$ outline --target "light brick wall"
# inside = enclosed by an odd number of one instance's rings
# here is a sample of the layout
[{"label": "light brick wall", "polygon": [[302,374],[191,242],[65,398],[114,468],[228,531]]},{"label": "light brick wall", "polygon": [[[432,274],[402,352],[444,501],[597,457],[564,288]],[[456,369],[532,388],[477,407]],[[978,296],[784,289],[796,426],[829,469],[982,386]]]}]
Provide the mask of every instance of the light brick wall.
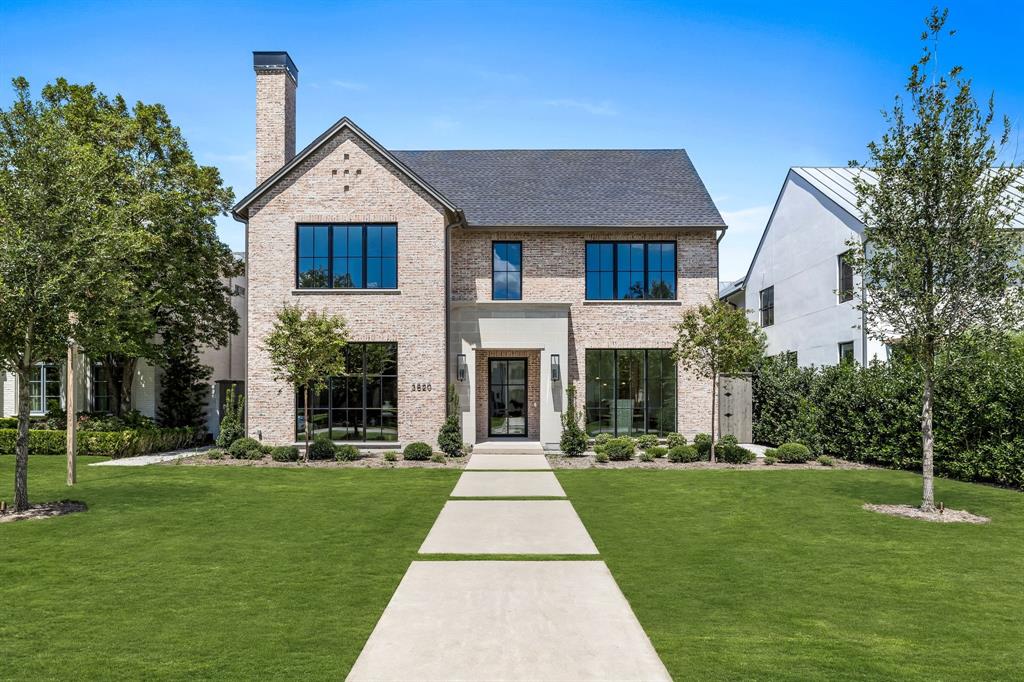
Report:
[{"label": "light brick wall", "polygon": [[[454,300],[491,300],[491,242],[495,240],[517,240],[522,242],[523,283],[522,296],[524,302],[570,302],[569,340],[570,356],[563,370],[567,379],[577,383],[578,404],[581,410],[585,407],[584,365],[585,349],[634,348],[670,348],[676,337],[674,326],[685,309],[717,296],[717,242],[714,230],[658,231],[531,231],[460,229],[452,232],[452,295]],[[677,302],[585,302],[585,242],[589,240],[674,240],[677,245]],[[680,371],[678,382],[677,428],[689,437],[710,430],[711,405],[711,383]]]},{"label": "light brick wall", "polygon": [[287,72],[281,69],[260,69],[256,73],[256,183],[260,184],[294,157],[296,145],[295,139],[296,83]]},{"label": "light brick wall", "polygon": [[[248,311],[247,369],[248,429],[250,436],[261,432],[264,442],[289,443],[294,441],[294,394],[290,387],[273,379],[273,372],[263,345],[273,325],[277,309],[285,303],[297,303],[307,308],[345,316],[353,341],[397,342],[399,357],[399,439],[403,444],[417,439],[434,443],[445,414],[445,333],[444,210],[433,198],[407,180],[395,167],[345,129],[287,175],[251,206],[247,237]],[[362,223],[397,223],[398,231],[398,294],[361,290],[314,292],[296,292],[296,223]],[[431,392],[410,390],[413,383],[430,383]]]},{"label": "light brick wall", "polygon": [[541,361],[540,352],[536,350],[491,350],[479,349],[476,353],[475,391],[476,409],[476,442],[480,442],[488,439],[489,401],[489,358],[527,358],[527,440],[538,440],[540,436],[540,367]]}]

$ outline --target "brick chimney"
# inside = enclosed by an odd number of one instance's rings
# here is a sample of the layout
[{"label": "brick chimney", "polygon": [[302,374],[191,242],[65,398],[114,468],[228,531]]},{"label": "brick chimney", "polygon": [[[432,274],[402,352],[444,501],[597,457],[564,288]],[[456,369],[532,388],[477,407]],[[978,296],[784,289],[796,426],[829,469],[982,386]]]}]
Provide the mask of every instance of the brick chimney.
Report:
[{"label": "brick chimney", "polygon": [[256,184],[260,184],[294,157],[296,148],[295,133],[296,94],[298,70],[286,51],[253,52],[253,63],[256,74]]}]

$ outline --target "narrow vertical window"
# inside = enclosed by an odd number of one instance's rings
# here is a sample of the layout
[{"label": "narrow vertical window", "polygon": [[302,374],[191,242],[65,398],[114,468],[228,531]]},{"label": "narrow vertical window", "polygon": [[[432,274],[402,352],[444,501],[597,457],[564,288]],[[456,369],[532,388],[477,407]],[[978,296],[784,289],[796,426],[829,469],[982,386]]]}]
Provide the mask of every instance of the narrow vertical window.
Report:
[{"label": "narrow vertical window", "polygon": [[854,341],[848,341],[838,343],[838,355],[840,364],[853,363],[855,362],[854,346]]},{"label": "narrow vertical window", "polygon": [[586,245],[586,298],[592,300],[608,300],[614,298],[614,243],[591,242]]},{"label": "narrow vertical window", "polygon": [[298,231],[298,288],[326,288],[330,286],[329,273],[329,241],[330,235],[328,226],[299,226]]},{"label": "narrow vertical window", "polygon": [[522,247],[521,242],[513,242],[497,241],[492,243],[492,300],[522,300]]},{"label": "narrow vertical window", "polygon": [[760,321],[762,327],[768,327],[774,325],[774,287],[772,286],[760,291]]},{"label": "narrow vertical window", "polygon": [[61,404],[61,378],[60,371],[56,365],[48,363],[42,363],[33,367],[29,375],[30,409],[31,414],[45,414],[53,402]]},{"label": "narrow vertical window", "polygon": [[849,251],[837,256],[838,272],[838,291],[839,303],[844,303],[853,299],[854,295],[854,276],[853,269],[848,257]]}]

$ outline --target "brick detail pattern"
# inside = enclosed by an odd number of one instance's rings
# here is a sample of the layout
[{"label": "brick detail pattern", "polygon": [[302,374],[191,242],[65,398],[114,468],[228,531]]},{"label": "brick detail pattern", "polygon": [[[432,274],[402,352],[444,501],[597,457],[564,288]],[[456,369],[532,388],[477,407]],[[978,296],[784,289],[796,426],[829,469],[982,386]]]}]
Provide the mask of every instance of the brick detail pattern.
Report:
[{"label": "brick detail pattern", "polygon": [[[263,442],[277,444],[294,442],[294,395],[292,387],[276,380],[263,344],[274,324],[276,312],[283,304],[297,303],[309,309],[345,316],[352,341],[397,342],[399,357],[399,442],[404,444],[419,439],[433,444],[445,416],[445,287],[444,254],[446,217],[442,206],[408,179],[377,152],[346,130],[342,130],[251,205],[247,237],[248,311],[247,370],[247,426],[250,436],[261,434]],[[376,293],[364,290],[296,291],[296,223],[328,223],[396,223],[398,227],[398,292]],[[431,391],[412,391],[413,383],[431,384]]]},{"label": "brick detail pattern", "polygon": [[[522,298],[524,302],[570,302],[569,341],[570,357],[562,367],[567,379],[577,383],[578,404],[581,410],[585,407],[584,367],[585,349],[610,348],[670,348],[677,336],[674,326],[685,309],[717,297],[717,243],[714,229],[664,231],[654,230],[550,231],[457,229],[452,232],[452,296],[454,300],[485,301],[491,298],[491,242],[495,240],[517,240],[522,242]],[[675,240],[677,245],[677,302],[673,304],[646,302],[610,303],[585,301],[585,243],[589,240]],[[680,371],[678,382],[677,428],[689,437],[710,430],[711,410],[711,382]]]},{"label": "brick detail pattern", "polygon": [[256,71],[256,185],[261,183],[294,157],[296,149],[295,127],[296,105],[296,83],[287,72],[281,69],[267,70]]},{"label": "brick detail pattern", "polygon": [[478,349],[476,353],[475,390],[476,414],[476,442],[481,442],[488,439],[489,399],[489,358],[527,358],[527,399],[528,403],[527,420],[527,440],[536,441],[540,438],[540,369],[541,359],[539,350],[492,350]]}]

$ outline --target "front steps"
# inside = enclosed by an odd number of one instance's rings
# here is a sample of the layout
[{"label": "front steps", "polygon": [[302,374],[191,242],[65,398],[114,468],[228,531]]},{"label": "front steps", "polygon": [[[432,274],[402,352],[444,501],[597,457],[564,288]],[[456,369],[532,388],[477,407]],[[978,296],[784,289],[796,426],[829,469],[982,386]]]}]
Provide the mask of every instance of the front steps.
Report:
[{"label": "front steps", "polygon": [[473,447],[472,452],[476,454],[544,454],[544,449],[540,442],[536,441],[530,441],[509,439],[507,440],[489,440],[477,443]]}]

